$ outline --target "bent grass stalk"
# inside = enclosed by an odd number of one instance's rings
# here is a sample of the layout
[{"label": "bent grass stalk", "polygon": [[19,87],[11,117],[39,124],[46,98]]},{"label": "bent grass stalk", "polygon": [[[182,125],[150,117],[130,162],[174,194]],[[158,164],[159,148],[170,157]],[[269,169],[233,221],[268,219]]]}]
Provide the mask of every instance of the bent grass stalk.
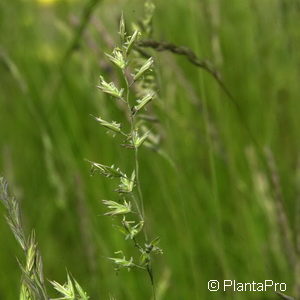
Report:
[{"label": "bent grass stalk", "polygon": [[[123,102],[125,107],[126,112],[129,117],[129,132],[124,132],[119,123],[106,121],[99,117],[94,117],[99,124],[113,133],[123,136],[125,140],[122,146],[133,150],[133,164],[131,176],[128,176],[113,165],[111,167],[93,162],[91,162],[92,174],[98,173],[109,178],[116,178],[120,181],[119,188],[115,190],[118,194],[119,201],[103,200],[103,204],[110,210],[104,214],[113,217],[120,216],[120,226],[116,226],[125,236],[126,240],[132,240],[135,247],[138,251],[140,255],[140,261],[135,263],[132,256],[127,260],[122,250],[115,252],[122,257],[116,257],[108,258],[115,263],[117,272],[123,268],[129,269],[136,268],[146,270],[150,280],[154,299],[156,300],[154,278],[152,267],[152,254],[163,252],[158,246],[159,238],[155,238],[149,242],[147,233],[145,227],[145,212],[143,195],[140,181],[139,162],[139,150],[146,140],[150,143],[149,135],[151,130],[143,132],[140,122],[136,120],[138,115],[155,97],[155,92],[149,88],[144,90],[135,103],[131,103],[135,93],[133,88],[135,84],[141,83],[146,75],[150,72],[154,62],[152,57],[146,60],[131,74],[132,70],[132,52],[135,47],[141,33],[136,29],[132,35],[128,35],[126,31],[124,19],[122,14],[119,30],[121,45],[116,47],[111,54],[105,54],[108,58],[121,72],[124,84],[124,88],[118,88],[116,83],[108,82],[101,76],[98,88],[105,94],[117,101]],[[131,205],[131,201],[134,203],[135,211]],[[144,236],[141,241],[140,232]],[[131,220],[126,220],[129,215]]]}]

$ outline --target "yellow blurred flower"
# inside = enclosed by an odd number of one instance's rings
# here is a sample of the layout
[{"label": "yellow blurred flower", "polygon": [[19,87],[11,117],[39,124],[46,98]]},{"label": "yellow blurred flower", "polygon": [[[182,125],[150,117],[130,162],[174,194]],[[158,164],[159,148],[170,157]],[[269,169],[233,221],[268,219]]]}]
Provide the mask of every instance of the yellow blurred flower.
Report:
[{"label": "yellow blurred flower", "polygon": [[60,0],[37,0],[37,2],[43,5],[50,5]]}]

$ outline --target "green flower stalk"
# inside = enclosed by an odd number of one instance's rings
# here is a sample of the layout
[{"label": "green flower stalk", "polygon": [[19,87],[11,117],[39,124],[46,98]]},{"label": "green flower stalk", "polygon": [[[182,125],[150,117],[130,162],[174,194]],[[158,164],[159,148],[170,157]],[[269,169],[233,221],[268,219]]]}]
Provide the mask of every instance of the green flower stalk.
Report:
[{"label": "green flower stalk", "polygon": [[[104,214],[118,220],[120,224],[115,227],[125,235],[125,239],[133,241],[134,251],[137,251],[140,257],[139,261],[134,261],[134,255],[130,255],[130,259],[126,259],[121,250],[117,252],[122,254],[122,258],[109,258],[117,266],[116,270],[138,268],[147,272],[152,286],[153,298],[156,299],[155,292],[154,277],[152,267],[152,262],[153,254],[161,254],[162,252],[158,245],[159,239],[157,238],[149,242],[145,227],[145,220],[144,201],[140,179],[139,160],[139,150],[146,142],[151,134],[150,130],[145,131],[142,123],[137,121],[138,114],[147,107],[150,102],[154,100],[156,92],[148,88],[143,94],[136,95],[135,90],[135,85],[141,84],[146,76],[151,72],[154,65],[154,59],[151,57],[146,60],[133,72],[130,70],[134,68],[130,58],[133,53],[136,44],[141,34],[139,30],[135,30],[133,34],[129,36],[126,32],[125,23],[122,15],[120,23],[119,32],[121,44],[114,49],[111,54],[105,54],[108,58],[121,72],[124,84],[124,86],[119,90],[113,82],[108,83],[101,75],[99,89],[113,98],[121,99],[124,104],[126,113],[129,117],[129,128],[128,132],[121,131],[127,126],[123,126],[118,122],[108,122],[99,117],[95,119],[101,126],[124,138],[123,146],[132,150],[132,168],[130,177],[113,166],[109,167],[100,163],[91,162],[92,174],[98,173],[109,178],[119,180],[118,188],[115,190],[118,199],[117,201],[107,200],[103,200],[104,204],[109,210]],[[131,217],[129,222],[125,216]]]}]

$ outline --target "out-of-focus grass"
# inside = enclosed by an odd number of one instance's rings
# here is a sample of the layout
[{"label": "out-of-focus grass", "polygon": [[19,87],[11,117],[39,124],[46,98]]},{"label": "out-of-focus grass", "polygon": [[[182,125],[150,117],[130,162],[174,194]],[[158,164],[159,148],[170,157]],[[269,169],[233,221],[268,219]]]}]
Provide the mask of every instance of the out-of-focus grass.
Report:
[{"label": "out-of-focus grass", "polygon": [[[300,9],[297,1],[251,0],[214,1],[174,0],[171,5],[168,1],[158,1],[154,22],[154,38],[192,47],[200,57],[209,58],[221,71],[225,81],[240,107],[239,112],[209,75],[189,64],[185,59],[165,53],[158,54],[157,59],[160,69],[160,99],[154,110],[160,119],[164,150],[175,164],[174,168],[165,158],[147,150],[142,151],[141,176],[150,231],[159,232],[165,255],[155,263],[157,285],[167,288],[161,299],[271,299],[274,294],[212,294],[207,289],[207,281],[211,279],[235,279],[246,282],[271,280],[288,283],[288,291],[292,293],[295,279],[293,267],[289,261],[277,221],[276,204],[266,168],[245,126],[249,127],[259,145],[270,148],[274,155],[278,170],[283,201],[291,228],[296,232],[296,204],[299,198],[299,92],[299,41]],[[108,77],[117,75],[106,65],[103,53],[116,36],[118,18],[122,9],[130,22],[139,18],[143,1],[101,1],[78,47],[64,68],[63,73],[59,73],[61,60],[72,39],[73,32],[85,3],[78,1],[55,1],[51,3],[14,0],[0,2],[1,91],[0,96],[0,170],[9,180],[16,195],[21,199],[26,227],[36,229],[48,279],[63,281],[66,266],[90,293],[93,299],[107,298],[110,292],[118,299],[148,299],[150,294],[147,278],[140,272],[123,272],[116,277],[109,261],[104,258],[125,245],[121,236],[112,229],[109,221],[100,214],[104,212],[99,200],[112,198],[112,183],[90,175],[84,158],[110,164],[119,161],[123,170],[130,167],[127,155],[110,143],[102,130],[90,119],[89,114],[100,113],[110,119],[118,119],[121,115],[117,108],[113,109],[95,88],[99,74],[104,72]],[[1,218],[0,298],[9,300],[17,297],[20,272],[15,257],[18,253],[17,246]]]}]

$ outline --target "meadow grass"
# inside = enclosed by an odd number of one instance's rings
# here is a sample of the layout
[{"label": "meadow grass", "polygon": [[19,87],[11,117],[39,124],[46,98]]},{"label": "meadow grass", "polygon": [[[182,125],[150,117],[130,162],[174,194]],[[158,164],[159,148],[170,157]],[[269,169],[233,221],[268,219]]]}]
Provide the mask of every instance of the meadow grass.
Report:
[{"label": "meadow grass", "polygon": [[[160,133],[163,155],[145,149],[141,149],[141,174],[144,197],[152,200],[144,203],[151,232],[159,233],[165,255],[156,262],[157,299],[220,299],[221,295],[207,291],[207,280],[228,278],[243,281],[271,279],[288,284],[288,294],[296,295],[297,269],[286,246],[282,224],[278,220],[277,200],[267,167],[244,124],[248,127],[261,149],[269,148],[273,156],[285,215],[292,232],[292,243],[295,248],[298,230],[297,210],[299,199],[299,69],[299,2],[282,0],[220,1],[173,0],[172,5],[167,1],[156,1],[153,39],[190,47],[201,58],[208,58],[221,73],[224,81],[238,103],[239,111],[211,76],[182,57],[165,52],[159,53],[149,50],[160,66],[157,74],[160,98],[151,108],[158,117],[157,129]],[[107,298],[110,294],[117,299],[144,299],[149,293],[148,277],[135,272],[122,272],[117,276],[112,272],[111,263],[103,257],[111,257],[111,249],[129,249],[128,243],[112,229],[111,222],[102,216],[106,211],[99,201],[113,197],[114,184],[89,175],[89,168],[83,158],[103,162],[118,162],[126,169],[130,168],[130,153],[124,155],[124,150],[115,146],[92,120],[90,114],[102,115],[111,120],[121,119],[122,113],[118,107],[103,105],[104,97],[95,90],[99,74],[118,77],[102,54],[114,46],[117,39],[116,28],[122,9],[129,22],[138,19],[142,12],[142,1],[100,1],[86,30],[60,73],[62,59],[72,43],[78,22],[86,3],[78,1],[58,1],[46,4],[14,0],[0,2],[0,58],[1,62],[0,127],[1,154],[0,171],[8,180],[22,207],[25,227],[29,230],[34,227],[48,278],[65,282],[65,266],[89,293],[92,299]],[[18,298],[20,272],[15,257],[21,254],[7,227],[4,218],[0,219],[1,236],[0,275],[0,298],[9,300]],[[275,299],[273,294],[245,294],[223,294],[221,299]],[[298,262],[298,249],[295,253]]]}]

